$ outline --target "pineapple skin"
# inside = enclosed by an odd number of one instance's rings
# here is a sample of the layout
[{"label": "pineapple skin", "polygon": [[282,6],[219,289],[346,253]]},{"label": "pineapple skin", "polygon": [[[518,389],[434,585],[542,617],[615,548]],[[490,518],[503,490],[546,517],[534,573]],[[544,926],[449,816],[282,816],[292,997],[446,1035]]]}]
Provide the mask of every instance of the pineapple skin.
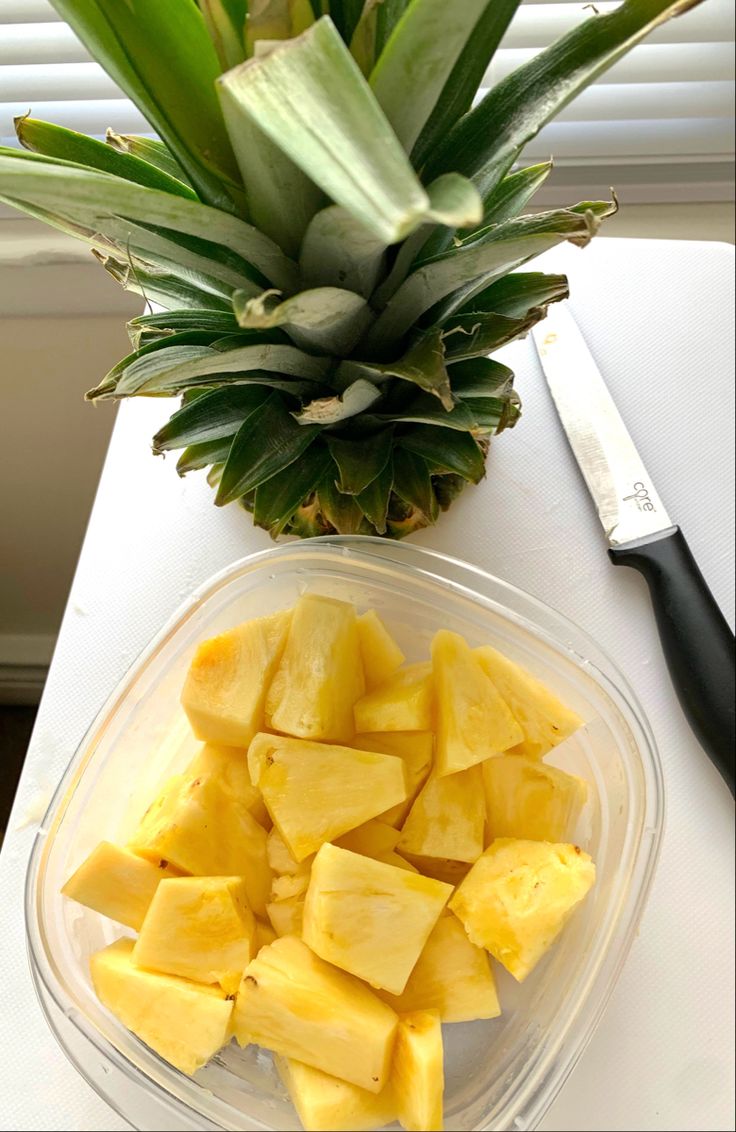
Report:
[{"label": "pineapple skin", "polygon": [[178,977],[145,971],[132,962],[133,940],[121,939],[90,957],[90,970],[95,992],[102,1003],[130,1030],[168,1062],[189,1076],[207,1063],[228,1040],[233,1005],[221,989],[192,982]]},{"label": "pineapple skin", "polygon": [[131,841],[133,851],[153,860],[167,860],[182,872],[202,876],[244,876],[250,906],[257,915],[264,915],[271,882],[271,871],[268,865],[266,847],[266,832],[244,805],[223,789],[218,780],[209,775],[191,779],[181,775],[170,778],[145,814]]},{"label": "pineapple skin", "polygon": [[146,913],[160,883],[164,878],[180,876],[179,872],[164,860],[149,860],[139,856],[127,849],[102,840],[62,887],[63,895],[117,922],[138,931],[143,923]]},{"label": "pineapple skin", "polygon": [[588,789],[586,782],[559,769],[520,755],[509,755],[487,761],[482,767],[489,829],[491,838],[511,838],[559,842],[564,842],[571,836],[586,800]]},{"label": "pineapple skin", "polygon": [[354,736],[353,705],[362,695],[365,687],[355,611],[351,604],[322,596],[307,594],[300,598],[294,609],[284,651],[267,692],[265,713],[267,724],[272,730],[301,738],[337,743],[350,742]]},{"label": "pineapple skin", "polygon": [[443,1132],[444,1059],[440,1017],[437,1011],[418,1011],[400,1016],[394,1058],[392,1080],[401,1125],[408,1132]]},{"label": "pineapple skin", "polygon": [[254,1042],[278,1054],[300,1061],[376,1094],[388,1083],[398,1021],[396,1014],[360,981],[320,959],[302,941],[287,935],[264,948],[246,969],[236,1002],[234,1018],[234,1034],[241,1047]]},{"label": "pineapple skin", "polygon": [[[300,863],[318,850],[321,845],[370,820],[389,807],[405,800],[407,791],[403,760],[397,757],[356,750],[352,748],[288,737],[260,734],[255,737],[249,749],[248,762],[253,781],[261,791],[270,816],[293,857]],[[305,798],[310,799],[308,808],[304,803]]]},{"label": "pineapple skin", "polygon": [[245,883],[242,877],[185,877],[160,885],[149,908],[132,953],[132,961],[140,967],[208,984],[218,983],[226,994],[233,995],[237,992],[244,970],[255,953],[255,920],[247,900]]},{"label": "pineapple skin", "polygon": [[324,845],[315,858],[305,902],[302,935],[305,943],[321,958],[379,988],[398,994],[402,992],[430,934],[452,893],[452,886],[331,845]]},{"label": "pineapple skin", "polygon": [[480,765],[474,765],[454,775],[438,777],[433,773],[422,788],[405,822],[397,848],[401,854],[413,858],[435,858],[473,864],[481,854],[484,846],[485,803]]},{"label": "pineapple skin", "polygon": [[199,645],[192,660],[182,693],[181,700],[195,735],[203,741],[224,746],[247,748],[254,734],[262,728],[266,693],[286,642],[291,616],[291,612],[281,612],[249,621]]},{"label": "pineapple skin", "polygon": [[397,1118],[397,1107],[393,1088],[390,1083],[378,1094],[371,1093],[348,1082],[326,1074],[317,1069],[291,1059],[276,1057],[275,1064],[281,1078],[289,1093],[305,1132],[344,1132],[347,1128],[353,1132],[368,1132],[391,1123]]},{"label": "pineapple skin", "polygon": [[589,855],[574,845],[499,838],[485,852],[456,891],[449,906],[463,924],[472,942],[487,949],[510,973],[518,982],[523,982],[555,941],[575,909],[584,899],[595,882],[595,867]]},{"label": "pineapple skin", "polygon": [[432,643],[433,680],[437,725],[436,758],[435,766],[438,776],[454,774],[498,754],[522,741],[522,730],[476,656],[461,636],[446,630],[439,630]]},{"label": "pineapple skin", "polygon": [[398,671],[392,678],[357,701],[354,710],[355,732],[380,732],[431,731],[433,726],[432,679],[430,662],[424,662],[406,666]]},{"label": "pineapple skin", "polygon": [[436,1011],[442,1023],[455,1023],[494,1018],[501,1014],[495,980],[487,952],[471,942],[458,918],[452,912],[446,912],[438,920],[413,970],[403,993],[398,996],[379,991],[381,998],[401,1015],[416,1011]]},{"label": "pineapple skin", "polygon": [[585,724],[579,715],[562,703],[550,689],[530,673],[490,646],[482,646],[474,651],[484,670],[493,682],[513,713],[523,732],[523,739],[510,749],[508,753],[519,754],[534,759],[540,759]]}]

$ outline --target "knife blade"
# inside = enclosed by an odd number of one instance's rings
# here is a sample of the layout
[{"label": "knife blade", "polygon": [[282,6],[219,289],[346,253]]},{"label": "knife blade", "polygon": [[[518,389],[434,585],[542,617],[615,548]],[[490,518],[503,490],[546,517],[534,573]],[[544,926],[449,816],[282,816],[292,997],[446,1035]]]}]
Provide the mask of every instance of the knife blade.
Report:
[{"label": "knife blade", "polygon": [[672,522],[616,407],[598,367],[570,311],[558,302],[532,332],[544,375],[571,448],[596,507],[606,537],[612,562],[637,569],[648,583],[663,650],[676,693],[696,737],[734,794],[734,755],[736,741],[734,637],[699,568],[679,527]]}]

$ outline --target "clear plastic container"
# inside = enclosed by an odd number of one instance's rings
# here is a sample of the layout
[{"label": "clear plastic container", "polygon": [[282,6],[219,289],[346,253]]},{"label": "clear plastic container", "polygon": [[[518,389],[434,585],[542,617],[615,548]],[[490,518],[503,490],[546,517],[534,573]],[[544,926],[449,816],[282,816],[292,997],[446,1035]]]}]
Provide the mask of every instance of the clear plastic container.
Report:
[{"label": "clear plastic container", "polygon": [[552,761],[590,781],[593,789],[576,838],[593,854],[599,872],[596,886],[545,960],[521,988],[497,968],[503,1013],[499,1019],[446,1026],[446,1127],[454,1130],[535,1128],[593,1033],[622,965],[641,916],[664,827],[661,771],[650,730],[630,689],[602,651],[574,625],[530,596],[460,561],[410,545],[392,545],[376,539],[335,539],[290,544],[241,560],[203,585],[154,639],[103,708],[70,764],[38,833],[27,877],[26,918],[32,971],[43,1009],[62,1047],[85,1078],[135,1128],[157,1132],[170,1129],[297,1129],[299,1124],[265,1052],[230,1046],[192,1080],[173,1069],[118,1023],[95,999],[88,972],[88,956],[122,934],[119,926],[61,897],[60,886],[101,838],[124,841],[162,779],[179,769],[188,752],[169,736],[183,730],[179,694],[196,643],[244,619],[288,607],[305,591],[323,593],[377,609],[386,619],[410,660],[426,656],[431,635],[441,626],[459,631],[473,644],[492,643],[543,679],[586,720],[586,727],[556,750]]}]

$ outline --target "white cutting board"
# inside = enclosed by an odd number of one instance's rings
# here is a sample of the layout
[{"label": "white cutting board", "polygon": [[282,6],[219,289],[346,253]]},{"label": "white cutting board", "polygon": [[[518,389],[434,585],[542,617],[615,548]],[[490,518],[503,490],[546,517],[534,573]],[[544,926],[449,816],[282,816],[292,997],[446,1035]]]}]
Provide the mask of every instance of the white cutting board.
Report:
[{"label": "white cutting board", "polygon": [[[593,1040],[544,1121],[545,1131],[726,1130],[733,1127],[733,806],[728,792],[691,735],[665,673],[644,581],[633,572],[609,565],[597,520],[563,436],[529,341],[503,352],[516,371],[526,413],[517,429],[493,442],[487,482],[459,500],[437,528],[416,540],[475,562],[557,607],[599,640],[633,684],[654,728],[663,757],[669,814],[664,847],[649,907],[610,1006]],[[52,789],[91,719],[134,657],[192,588],[221,566],[269,543],[238,508],[216,512],[201,476],[178,481],[173,462],[150,457],[149,438],[165,417],[166,403],[143,401],[123,405],[116,427],[0,864],[4,916],[0,944],[0,1126],[6,1129],[115,1130],[127,1127],[81,1080],[55,1045],[37,1006],[27,971],[21,907],[24,870],[35,826]],[[569,271],[573,292],[571,305],[673,520],[681,524],[715,594],[732,622],[734,558],[733,423],[733,248],[720,244],[599,239],[587,249],[566,248],[547,257],[546,269]]]}]

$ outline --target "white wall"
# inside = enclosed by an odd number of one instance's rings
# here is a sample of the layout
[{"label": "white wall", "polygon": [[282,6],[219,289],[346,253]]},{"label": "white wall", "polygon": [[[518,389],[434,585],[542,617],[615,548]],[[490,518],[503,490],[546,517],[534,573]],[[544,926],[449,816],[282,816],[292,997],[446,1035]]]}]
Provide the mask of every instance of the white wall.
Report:
[{"label": "white wall", "polygon": [[[42,663],[50,650],[64,606],[114,418],[113,406],[84,404],[83,395],[125,352],[128,344],[123,322],[141,309],[140,298],[122,293],[100,268],[88,263],[88,251],[61,236],[49,237],[48,231],[27,221],[0,222],[0,669],[14,658],[26,664]],[[630,205],[603,227],[604,235],[734,240],[734,222],[731,204]]]}]

